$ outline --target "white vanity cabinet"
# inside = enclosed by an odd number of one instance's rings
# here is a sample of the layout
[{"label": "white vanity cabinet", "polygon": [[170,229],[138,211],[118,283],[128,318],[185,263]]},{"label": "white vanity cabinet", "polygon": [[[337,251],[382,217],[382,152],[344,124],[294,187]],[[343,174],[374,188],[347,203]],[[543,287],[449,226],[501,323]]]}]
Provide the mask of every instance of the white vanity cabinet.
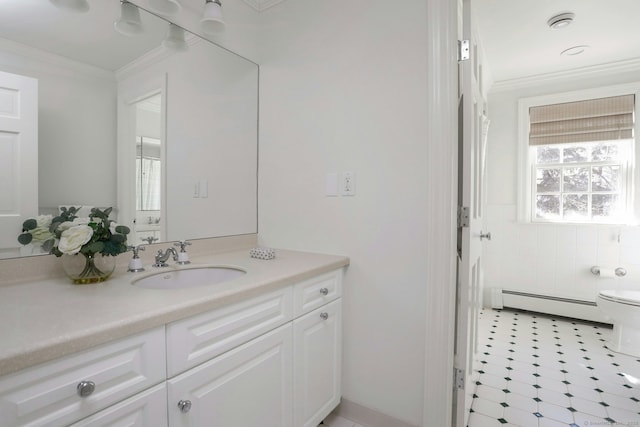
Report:
[{"label": "white vanity cabinet", "polygon": [[43,426],[104,427],[108,426],[191,427],[315,427],[339,404],[341,367],[341,322],[342,268],[294,284],[267,291],[255,290],[248,294],[233,296],[234,301],[209,311],[14,373],[0,377],[0,427]]},{"label": "white vanity cabinet", "polygon": [[6,427],[23,426],[67,426],[112,405],[164,381],[166,377],[165,338],[164,326],[143,333],[103,345],[11,374],[0,377],[0,426]]},{"label": "white vanity cabinet", "polygon": [[[170,372],[184,372],[168,380],[169,426],[288,427],[317,426],[338,404],[340,399],[341,353],[341,294],[342,270],[337,270],[237,304],[177,322],[167,327],[168,366]],[[191,366],[207,358],[211,359],[191,368]]]}]

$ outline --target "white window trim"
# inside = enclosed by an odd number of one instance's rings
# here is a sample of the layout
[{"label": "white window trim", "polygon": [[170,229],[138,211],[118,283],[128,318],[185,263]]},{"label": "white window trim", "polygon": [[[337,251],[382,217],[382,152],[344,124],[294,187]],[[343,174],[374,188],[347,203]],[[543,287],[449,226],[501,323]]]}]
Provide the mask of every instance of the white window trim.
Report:
[{"label": "white window trim", "polygon": [[[640,135],[640,82],[546,95],[534,97],[523,98],[518,101],[518,152],[517,213],[518,222],[529,223],[534,222],[532,216],[532,190],[533,186],[531,170],[529,159],[529,129],[530,125],[529,118],[529,108],[537,106],[630,94],[635,94],[635,116],[634,135],[635,141],[631,148],[631,152],[635,166],[631,168],[628,179],[623,185],[626,190],[629,213],[626,224],[633,225],[640,223],[640,183],[640,174],[637,170],[640,166],[640,150],[637,146]],[[571,222],[562,220],[550,223],[561,224]],[[598,224],[595,222],[588,222],[588,224]]]}]

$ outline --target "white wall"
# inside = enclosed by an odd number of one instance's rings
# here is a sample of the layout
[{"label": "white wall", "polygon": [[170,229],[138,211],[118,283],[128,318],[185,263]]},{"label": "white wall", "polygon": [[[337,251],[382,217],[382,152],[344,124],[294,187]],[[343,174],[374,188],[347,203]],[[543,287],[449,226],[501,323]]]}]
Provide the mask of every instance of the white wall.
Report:
[{"label": "white wall", "polygon": [[[640,289],[640,228],[636,226],[577,225],[530,224],[517,222],[518,116],[517,101],[521,98],[639,81],[637,71],[605,72],[595,71],[590,74],[559,77],[544,83],[531,82],[511,88],[505,84],[492,91],[489,98],[491,124],[489,132],[487,160],[488,164],[487,223],[486,227],[492,234],[493,240],[484,244],[485,262],[485,298],[492,287],[547,294],[594,301],[600,289]],[[595,265],[627,268],[628,274],[624,279],[600,279],[590,273],[590,268]]]},{"label": "white wall", "polygon": [[39,204],[41,209],[54,208],[61,204],[78,204],[100,206],[114,206],[116,200],[116,82],[112,72],[83,64],[0,38],[0,70],[38,79],[38,120]]},{"label": "white wall", "polygon": [[[345,254],[352,259],[345,278],[343,398],[414,425],[422,422],[425,320],[427,229],[426,113],[427,95],[426,50],[426,1],[408,0],[397,6],[383,0],[296,0],[286,1],[261,13],[261,44],[259,210],[259,229],[262,243],[276,247]],[[352,171],[356,172],[356,197],[325,197],[325,173]]]}]

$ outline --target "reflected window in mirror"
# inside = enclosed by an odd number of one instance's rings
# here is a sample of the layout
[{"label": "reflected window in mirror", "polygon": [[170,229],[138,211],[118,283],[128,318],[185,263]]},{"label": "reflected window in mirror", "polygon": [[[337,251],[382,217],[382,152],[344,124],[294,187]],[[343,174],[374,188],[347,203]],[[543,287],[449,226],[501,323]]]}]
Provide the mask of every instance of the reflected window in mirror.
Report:
[{"label": "reflected window in mirror", "polygon": [[138,211],[159,211],[161,208],[161,159],[160,155],[161,145],[160,139],[143,136],[137,136],[136,141],[136,207]]}]

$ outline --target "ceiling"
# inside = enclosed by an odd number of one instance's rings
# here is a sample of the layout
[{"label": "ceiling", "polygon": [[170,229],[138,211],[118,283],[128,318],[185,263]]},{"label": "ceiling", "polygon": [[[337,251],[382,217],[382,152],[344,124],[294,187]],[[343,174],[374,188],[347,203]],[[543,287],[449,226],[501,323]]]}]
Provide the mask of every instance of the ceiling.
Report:
[{"label": "ceiling", "polygon": [[[640,0],[471,0],[482,47],[494,82],[520,78],[636,59],[640,60],[640,30],[638,23],[640,16]],[[548,18],[566,12],[575,13],[574,23],[564,28],[552,30],[547,25]],[[574,56],[559,55],[565,49],[579,45],[590,46],[584,53]]]},{"label": "ceiling", "polygon": [[[476,24],[492,80],[496,82],[634,59],[640,61],[640,30],[637,22],[640,17],[640,0],[471,0]],[[135,37],[127,37],[113,31],[113,23],[119,16],[119,1],[90,0],[91,10],[83,15],[61,11],[45,0],[0,0],[0,37],[73,58],[82,57],[84,62],[109,70],[116,70],[158,44],[167,32],[166,23],[143,12],[144,35]],[[547,26],[548,18],[564,12],[575,13],[574,23],[565,28],[553,30]],[[242,0],[256,10],[261,11],[277,4],[283,0]],[[575,45],[589,45],[589,49],[577,56],[564,56],[559,53]],[[184,8],[199,14],[204,0],[181,0]],[[105,31],[95,31],[101,27]]]},{"label": "ceiling", "polygon": [[[115,31],[113,25],[120,15],[120,0],[89,0],[90,8],[86,13],[75,13],[60,9],[47,0],[0,0],[0,37],[105,69],[115,71],[159,45],[168,31],[167,23],[141,10],[141,17],[145,32],[134,37],[127,37]],[[284,0],[241,0],[258,12],[265,10]],[[197,16],[201,15],[204,5],[204,0],[180,0],[182,7]],[[240,0],[222,0],[223,2]]]},{"label": "ceiling", "polygon": [[0,0],[0,37],[102,68],[114,71],[159,45],[168,31],[167,23],[143,11],[140,16],[145,29],[143,33],[134,37],[128,37],[114,31],[114,23],[120,16],[119,1],[90,1],[91,9],[85,13],[77,13],[61,10],[48,1],[42,0]]}]

